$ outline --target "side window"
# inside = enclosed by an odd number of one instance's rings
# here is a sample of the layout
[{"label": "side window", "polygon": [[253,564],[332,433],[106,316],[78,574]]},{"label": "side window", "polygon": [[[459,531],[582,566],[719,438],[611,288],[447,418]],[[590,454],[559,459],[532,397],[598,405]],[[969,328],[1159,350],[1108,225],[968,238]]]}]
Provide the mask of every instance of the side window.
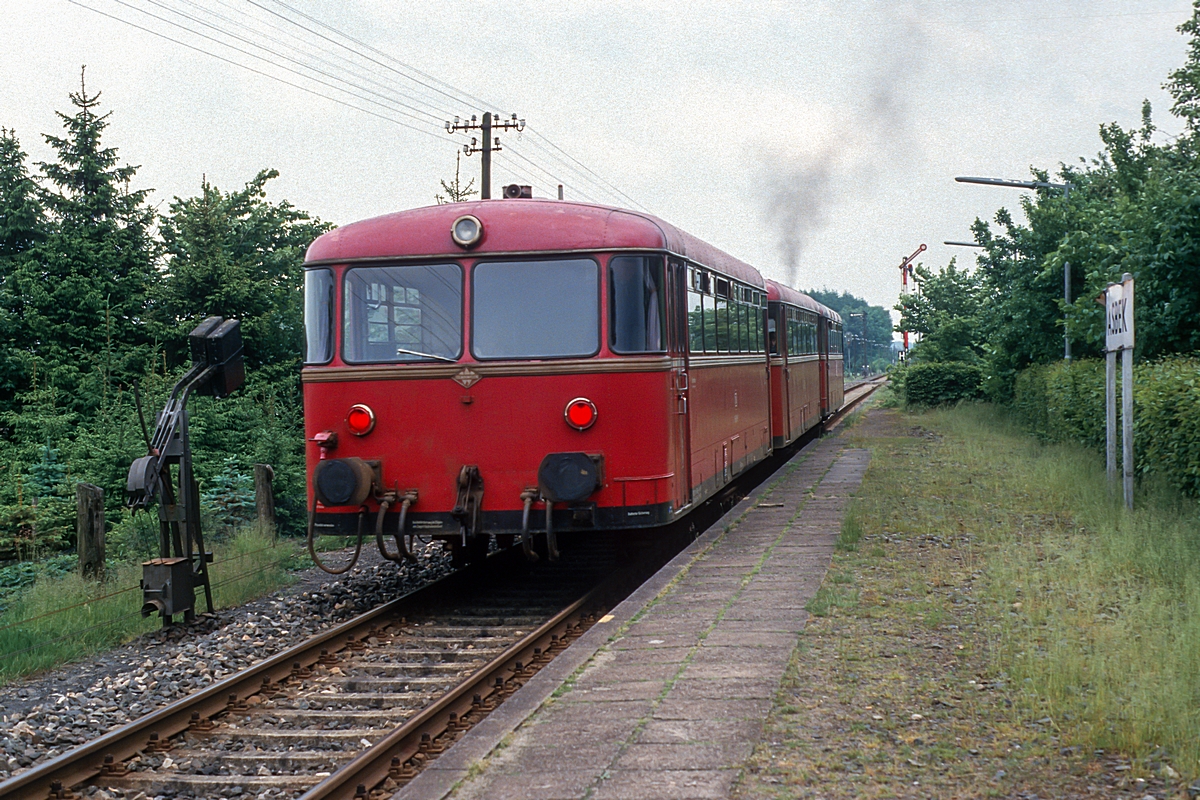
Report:
[{"label": "side window", "polygon": [[749,353],[750,349],[750,307],[746,306],[745,299],[738,299],[738,349],[743,351],[743,353]]},{"label": "side window", "polygon": [[609,263],[609,337],[612,350],[622,353],[662,352],[665,348],[665,298],[662,257],[656,256],[612,256]]},{"label": "side window", "polygon": [[715,299],[707,294],[702,297],[703,306],[704,346],[704,351],[711,353],[716,351],[716,320]]},{"label": "side window", "polygon": [[689,290],[687,294],[688,302],[687,316],[688,320],[688,330],[689,352],[704,353],[704,323],[703,300],[702,296],[698,291]]},{"label": "side window", "polygon": [[715,297],[716,315],[716,343],[715,350],[719,352],[728,352],[730,343],[729,334],[730,330],[729,321],[729,301],[723,297]]}]

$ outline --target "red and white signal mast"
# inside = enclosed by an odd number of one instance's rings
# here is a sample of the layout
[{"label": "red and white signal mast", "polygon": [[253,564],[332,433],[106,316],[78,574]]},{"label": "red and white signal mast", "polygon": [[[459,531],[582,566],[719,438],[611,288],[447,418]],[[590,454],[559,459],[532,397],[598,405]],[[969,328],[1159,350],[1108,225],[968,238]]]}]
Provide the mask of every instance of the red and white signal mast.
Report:
[{"label": "red and white signal mast", "polygon": [[[913,271],[912,263],[918,255],[927,249],[926,244],[922,243],[913,253],[902,260],[899,266],[902,276],[902,300],[909,292],[909,277]],[[909,333],[906,329],[903,333],[903,342],[905,351],[909,350]]]}]

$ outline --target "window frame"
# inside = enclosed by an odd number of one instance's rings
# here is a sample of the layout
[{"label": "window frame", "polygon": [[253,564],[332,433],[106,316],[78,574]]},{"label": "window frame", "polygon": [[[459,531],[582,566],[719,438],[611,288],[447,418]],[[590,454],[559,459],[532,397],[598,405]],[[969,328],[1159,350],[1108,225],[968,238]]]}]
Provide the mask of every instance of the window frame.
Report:
[{"label": "window frame", "polygon": [[[469,307],[466,312],[469,316],[470,333],[466,348],[475,360],[481,362],[526,361],[557,361],[574,359],[593,358],[601,353],[605,344],[605,280],[606,264],[602,265],[597,255],[590,253],[572,253],[534,257],[492,257],[475,260],[469,267],[470,295]],[[496,264],[555,262],[553,261],[591,261],[596,267],[596,348],[591,353],[584,355],[525,356],[481,356],[475,352],[476,322],[476,272],[479,267]]]},{"label": "window frame", "polygon": [[[338,334],[341,321],[338,312],[338,278],[335,271],[330,267],[313,267],[302,270],[304,277],[302,311],[302,326],[304,330],[304,350],[302,358],[302,366],[317,366],[330,364],[338,354],[339,348]],[[328,304],[328,357],[318,361],[309,359],[308,280],[308,274],[317,272],[324,272],[328,274],[330,294]]]},{"label": "window frame", "polygon": [[[432,260],[432,261],[388,263],[381,264],[369,263],[352,264],[342,271],[340,283],[337,289],[340,299],[340,313],[337,317],[337,329],[340,333],[339,352],[342,361],[348,365],[426,365],[434,363],[449,363],[440,358],[415,357],[396,360],[350,359],[347,354],[346,318],[350,306],[348,299],[346,288],[352,272],[359,270],[423,267],[456,267],[459,272],[459,293],[458,348],[456,354],[445,358],[451,358],[457,363],[466,352],[465,334],[463,326],[466,310],[465,274],[466,270],[462,262],[455,260]],[[389,314],[389,326],[392,321]],[[389,308],[396,307],[389,303]]]},{"label": "window frame", "polygon": [[[602,269],[603,273],[604,287],[608,288],[604,299],[608,314],[602,314],[605,318],[606,335],[601,336],[606,339],[608,348],[612,354],[626,356],[651,355],[662,355],[669,352],[668,341],[669,336],[668,319],[671,312],[668,307],[667,276],[667,259],[663,253],[614,253],[609,255]],[[616,348],[614,327],[615,317],[615,307],[612,282],[612,261],[621,258],[659,259],[660,328],[661,348],[653,350],[621,350]]]}]

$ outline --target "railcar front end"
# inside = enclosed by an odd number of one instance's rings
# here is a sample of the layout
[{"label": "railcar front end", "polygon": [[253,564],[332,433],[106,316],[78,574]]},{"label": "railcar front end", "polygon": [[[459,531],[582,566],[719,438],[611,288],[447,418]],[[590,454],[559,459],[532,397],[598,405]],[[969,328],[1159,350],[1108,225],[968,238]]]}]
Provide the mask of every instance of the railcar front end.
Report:
[{"label": "railcar front end", "polygon": [[682,365],[668,347],[668,281],[662,232],[642,220],[607,209],[541,202],[497,201],[421,209],[342,228],[314,242],[307,259],[305,303],[308,346],[303,376],[312,527],[315,533],[376,533],[398,560],[416,536],[440,539],[457,552],[481,551],[490,535],[617,529],[655,527],[676,518],[691,503],[685,461],[686,435],[679,423]]}]

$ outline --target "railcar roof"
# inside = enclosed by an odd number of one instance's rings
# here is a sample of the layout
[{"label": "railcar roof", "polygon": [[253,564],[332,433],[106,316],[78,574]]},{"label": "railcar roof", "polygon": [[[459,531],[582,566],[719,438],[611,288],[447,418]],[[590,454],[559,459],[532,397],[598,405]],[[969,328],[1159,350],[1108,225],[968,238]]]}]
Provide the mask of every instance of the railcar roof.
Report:
[{"label": "railcar roof", "polygon": [[767,278],[766,282],[767,286],[768,300],[775,302],[784,302],[814,311],[823,316],[831,318],[838,323],[843,321],[838,313],[807,295],[783,284]]},{"label": "railcar roof", "polygon": [[[764,278],[750,265],[649,214],[605,206],[550,200],[497,199],[426,207],[394,213],[349,224],[322,235],[307,249],[306,262],[333,263],[394,258],[483,256],[508,253],[635,248],[667,250],[754,286],[765,288]],[[481,243],[466,252],[451,240],[452,222],[467,213],[480,219],[484,232]]]}]

